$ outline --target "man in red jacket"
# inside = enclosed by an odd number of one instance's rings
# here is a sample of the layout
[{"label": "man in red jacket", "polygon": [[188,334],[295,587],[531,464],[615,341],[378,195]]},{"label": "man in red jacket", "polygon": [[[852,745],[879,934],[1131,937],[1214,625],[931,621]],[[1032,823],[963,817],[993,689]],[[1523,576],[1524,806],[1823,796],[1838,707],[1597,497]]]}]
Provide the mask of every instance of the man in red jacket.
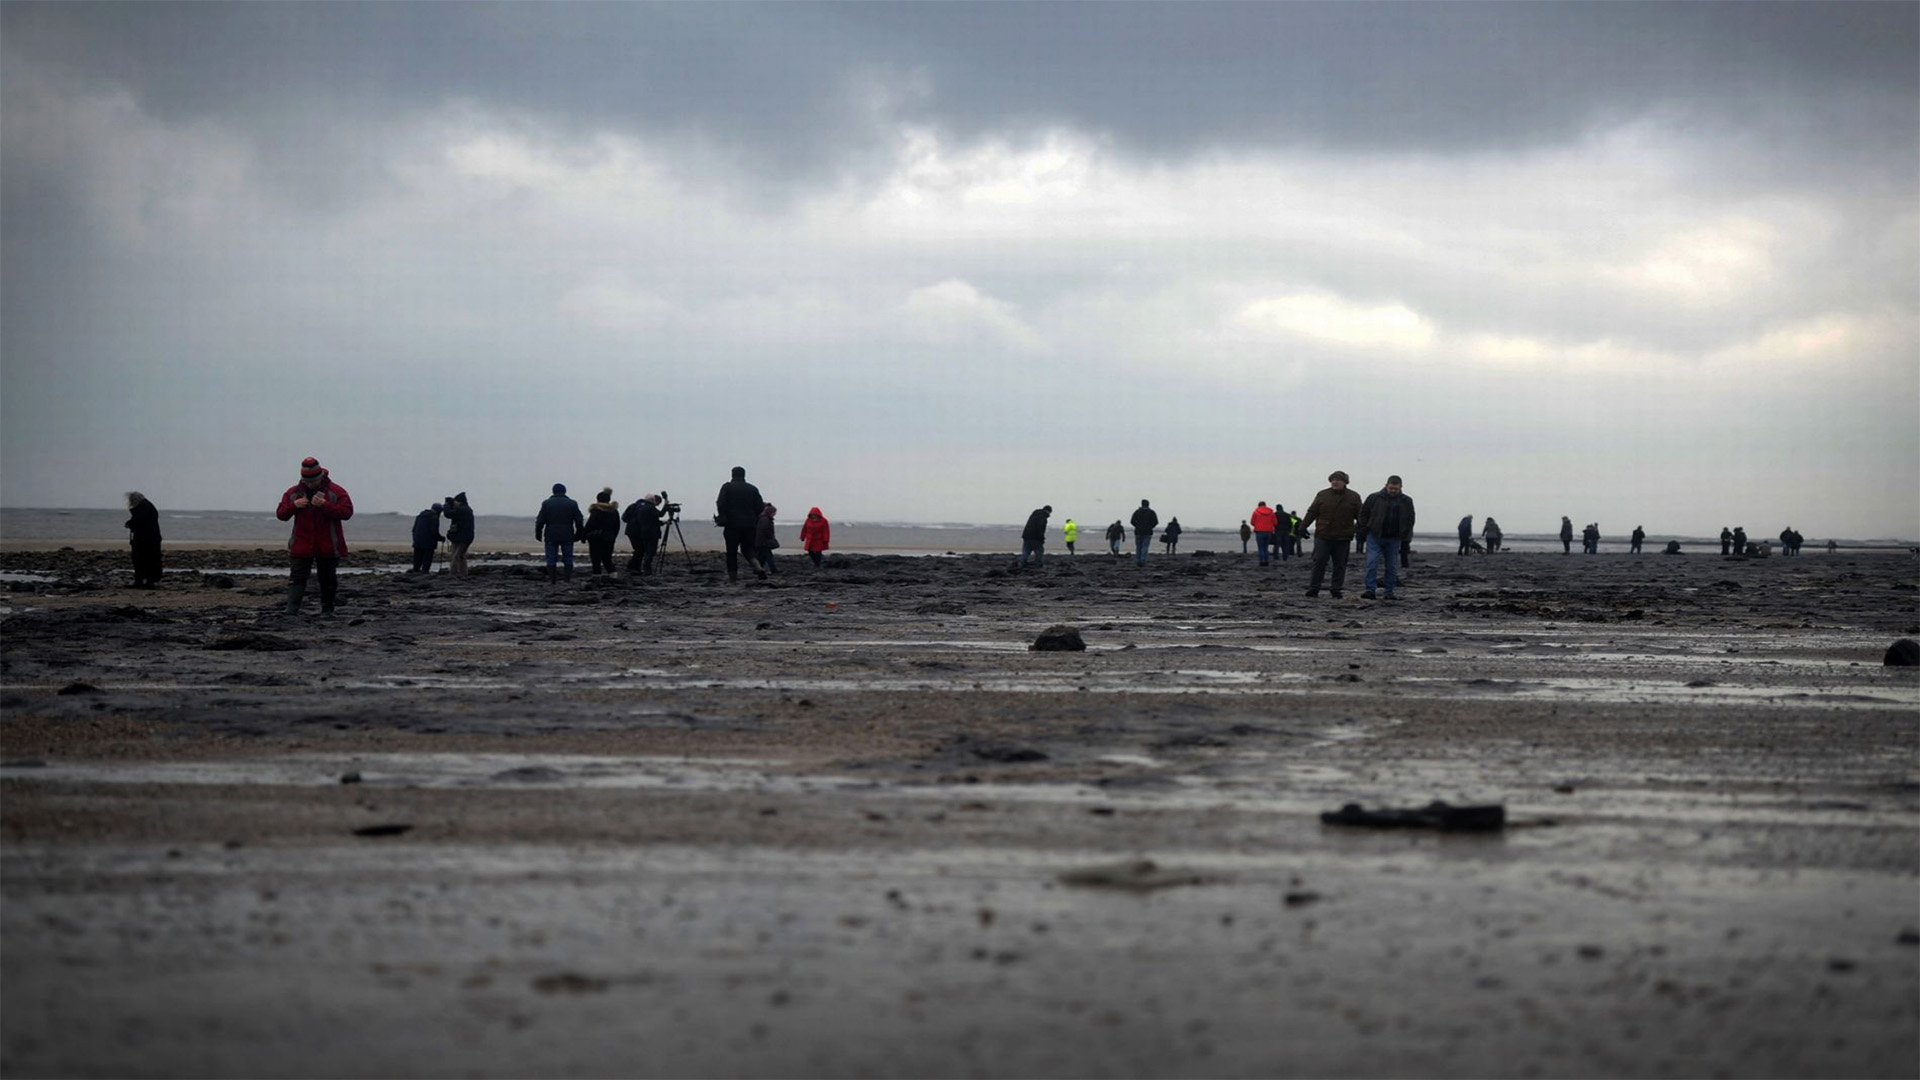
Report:
[{"label": "man in red jacket", "polygon": [[1258,565],[1264,567],[1270,564],[1270,550],[1273,546],[1278,519],[1275,511],[1264,501],[1260,501],[1250,516],[1251,526],[1258,550]]},{"label": "man in red jacket", "polygon": [[286,614],[298,614],[310,572],[317,567],[321,593],[321,613],[324,618],[334,616],[337,565],[347,552],[342,523],[354,515],[349,492],[330,480],[330,474],[311,456],[302,461],[299,482],[284,493],[275,514],[281,521],[294,521],[289,547],[292,572]]}]

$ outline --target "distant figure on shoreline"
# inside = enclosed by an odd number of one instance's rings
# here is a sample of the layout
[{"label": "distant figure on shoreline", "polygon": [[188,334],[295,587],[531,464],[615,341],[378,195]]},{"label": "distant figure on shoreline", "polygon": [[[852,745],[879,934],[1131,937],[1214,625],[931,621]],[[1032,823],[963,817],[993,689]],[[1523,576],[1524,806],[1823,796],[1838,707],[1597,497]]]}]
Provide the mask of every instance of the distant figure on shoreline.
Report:
[{"label": "distant figure on shoreline", "polygon": [[1827,553],[1831,555],[1836,553],[1838,549],[1837,541],[1829,539],[1826,546]]},{"label": "distant figure on shoreline", "polygon": [[1748,554],[1748,538],[1743,525],[1734,527],[1732,535],[1733,553],[1738,556],[1744,556]]},{"label": "distant figure on shoreline", "polygon": [[336,573],[339,560],[348,553],[342,523],[354,515],[349,492],[330,480],[330,473],[310,455],[301,462],[300,481],[284,493],[275,514],[280,521],[294,521],[289,544],[291,575],[286,613],[297,616],[311,573],[317,569],[321,594],[321,616],[333,618],[337,591]]},{"label": "distant figure on shoreline", "polygon": [[1583,553],[1596,556],[1600,539],[1600,533],[1597,523],[1591,523],[1583,528]]},{"label": "distant figure on shoreline", "polygon": [[1458,527],[1459,548],[1458,546],[1457,556],[1466,556],[1471,553],[1473,542],[1473,518],[1470,513],[1459,520]]},{"label": "distant figure on shoreline", "polygon": [[1153,535],[1159,523],[1158,514],[1151,509],[1148,499],[1142,499],[1139,508],[1133,513],[1130,522],[1133,529],[1136,548],[1136,564],[1144,567]]},{"label": "distant figure on shoreline", "polygon": [[1385,566],[1384,599],[1393,601],[1398,580],[1397,569],[1404,555],[1404,545],[1409,541],[1414,528],[1415,510],[1413,500],[1404,494],[1402,478],[1392,474],[1380,491],[1370,494],[1362,504],[1358,529],[1367,542],[1362,599],[1376,599],[1377,569],[1381,563]]},{"label": "distant figure on shoreline", "polygon": [[[1242,556],[1248,554],[1249,549],[1248,545],[1253,535],[1253,530],[1250,526],[1248,521],[1243,519],[1239,529],[1239,533],[1242,544]],[[1260,505],[1265,506],[1264,502]]]},{"label": "distant figure on shoreline", "polygon": [[476,537],[474,515],[464,491],[447,499],[444,510],[449,521],[446,536],[450,549],[449,569],[454,577],[461,579],[468,577],[467,552]]},{"label": "distant figure on shoreline", "polygon": [[1349,476],[1343,471],[1336,470],[1328,476],[1329,487],[1316,494],[1301,521],[1300,528],[1303,532],[1317,522],[1319,527],[1313,530],[1313,560],[1306,597],[1318,597],[1328,562],[1333,564],[1332,598],[1342,599],[1348,554],[1362,507],[1362,501],[1357,493],[1348,490]]},{"label": "distant figure on shoreline", "polygon": [[1075,545],[1078,533],[1078,527],[1074,519],[1069,518],[1064,522],[1063,529],[1064,543],[1071,557],[1075,555]]},{"label": "distant figure on shoreline", "polygon": [[1668,555],[1682,555],[1681,544],[1680,540],[1670,540],[1667,544],[1663,554]]},{"label": "distant figure on shoreline", "polygon": [[1723,556],[1729,555],[1732,551],[1732,546],[1734,539],[1734,533],[1724,525],[1719,537],[1721,544],[1721,552]]},{"label": "distant figure on shoreline", "polygon": [[664,530],[660,512],[661,495],[650,494],[629,505],[621,518],[633,552],[628,563],[628,576],[652,576],[653,562]]},{"label": "distant figure on shoreline", "polygon": [[1257,541],[1257,565],[1263,567],[1270,565],[1271,550],[1279,527],[1279,518],[1277,512],[1262,499],[1251,513],[1251,527],[1243,521],[1243,554],[1245,549],[1245,533],[1250,531]]},{"label": "distant figure on shoreline", "polygon": [[1279,501],[1275,499],[1274,506],[1276,518],[1274,541],[1279,549],[1279,558],[1284,561],[1298,554],[1299,542],[1298,535],[1299,517],[1287,511]]},{"label": "distant figure on shoreline", "polygon": [[129,516],[123,526],[130,531],[131,558],[133,570],[133,587],[137,589],[155,588],[162,574],[162,536],[158,521],[157,508],[139,491],[126,492]]},{"label": "distant figure on shoreline", "polygon": [[1025,567],[1031,561],[1036,567],[1043,564],[1044,556],[1044,545],[1048,521],[1052,509],[1050,504],[1033,510],[1022,532],[1022,549],[1016,567]]},{"label": "distant figure on shoreline", "polygon": [[823,553],[829,548],[830,536],[830,524],[818,507],[812,507],[809,511],[800,533],[800,540],[804,550],[816,568],[823,564]]},{"label": "distant figure on shoreline", "polygon": [[759,516],[765,505],[758,488],[747,481],[744,467],[736,466],[731,469],[731,479],[720,487],[716,502],[715,524],[722,527],[725,546],[725,560],[729,583],[737,582],[739,558],[743,550],[757,576],[764,579],[765,573],[753,564],[754,539]]},{"label": "distant figure on shoreline", "polygon": [[1642,546],[1646,535],[1642,526],[1636,525],[1630,537],[1630,553],[1634,554],[1638,554],[1642,553]]},{"label": "distant figure on shoreline", "polygon": [[775,573],[774,550],[779,547],[775,523],[776,507],[770,503],[766,503],[756,523],[755,540],[755,553],[759,563],[769,575]]},{"label": "distant figure on shoreline", "polygon": [[[1305,542],[1308,538],[1308,532],[1303,518],[1298,514],[1289,515],[1283,510],[1276,511],[1291,521],[1291,530],[1288,539],[1289,545],[1293,557],[1304,557],[1306,552]],[[1287,550],[1283,548],[1283,559],[1288,557]]]},{"label": "distant figure on shoreline", "polygon": [[565,578],[570,580],[574,565],[574,545],[584,525],[584,519],[577,503],[566,494],[567,488],[563,483],[554,483],[550,497],[542,503],[535,522],[535,539],[545,543],[546,579],[551,583],[555,580],[557,567],[563,561]]},{"label": "distant figure on shoreline", "polygon": [[437,502],[415,516],[412,531],[413,563],[409,573],[430,573],[438,544],[447,538],[439,531],[439,520],[445,503]]},{"label": "distant figure on shoreline", "polygon": [[1563,515],[1559,533],[1559,537],[1563,545],[1563,554],[1570,555],[1573,532],[1573,528],[1570,521],[1570,517]]},{"label": "distant figure on shoreline", "polygon": [[591,573],[595,575],[611,575],[615,573],[613,554],[621,529],[620,505],[612,499],[612,488],[603,488],[597,493],[595,501],[589,506],[585,526],[581,531],[581,538],[587,542],[592,567]]},{"label": "distant figure on shoreline", "polygon": [[1106,536],[1109,543],[1111,556],[1117,557],[1121,554],[1120,547],[1125,538],[1125,525],[1117,518],[1107,529]]},{"label": "distant figure on shoreline", "polygon": [[1180,535],[1183,531],[1176,516],[1169,521],[1162,533],[1162,538],[1165,545],[1165,554],[1174,555]]},{"label": "distant figure on shoreline", "polygon": [[1491,554],[1499,551],[1503,537],[1503,533],[1495,520],[1489,516],[1485,519],[1482,533],[1487,553]]}]

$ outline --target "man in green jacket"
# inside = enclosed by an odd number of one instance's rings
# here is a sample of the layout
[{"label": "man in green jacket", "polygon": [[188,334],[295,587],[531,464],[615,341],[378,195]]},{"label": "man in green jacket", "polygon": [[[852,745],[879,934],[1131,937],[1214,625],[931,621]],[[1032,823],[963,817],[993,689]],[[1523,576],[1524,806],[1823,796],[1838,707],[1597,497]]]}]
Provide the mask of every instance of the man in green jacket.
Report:
[{"label": "man in green jacket", "polygon": [[1330,486],[1316,494],[1301,522],[1303,528],[1319,524],[1313,531],[1313,559],[1309,586],[1305,594],[1309,597],[1318,597],[1329,558],[1333,563],[1332,595],[1336,600],[1343,596],[1346,567],[1362,505],[1360,496],[1347,488],[1349,477],[1345,472],[1336,470],[1328,478]]}]

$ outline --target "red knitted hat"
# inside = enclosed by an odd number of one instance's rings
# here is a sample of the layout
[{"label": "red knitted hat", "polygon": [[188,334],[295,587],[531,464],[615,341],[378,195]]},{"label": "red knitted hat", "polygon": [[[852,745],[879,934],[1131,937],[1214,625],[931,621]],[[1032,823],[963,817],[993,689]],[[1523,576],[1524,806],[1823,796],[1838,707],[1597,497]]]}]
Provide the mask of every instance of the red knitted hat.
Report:
[{"label": "red knitted hat", "polygon": [[309,456],[302,460],[300,474],[303,479],[311,480],[324,474],[325,470],[321,467],[316,458]]}]

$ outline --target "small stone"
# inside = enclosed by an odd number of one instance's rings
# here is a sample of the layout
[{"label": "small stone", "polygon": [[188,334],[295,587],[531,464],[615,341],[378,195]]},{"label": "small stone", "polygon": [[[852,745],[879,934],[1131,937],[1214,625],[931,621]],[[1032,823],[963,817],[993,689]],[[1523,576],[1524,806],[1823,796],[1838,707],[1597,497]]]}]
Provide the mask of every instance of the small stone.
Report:
[{"label": "small stone", "polygon": [[1883,666],[1920,666],[1920,643],[1906,637],[1894,642],[1887,650],[1883,659]]},{"label": "small stone", "polygon": [[1074,627],[1063,625],[1055,625],[1042,632],[1030,647],[1030,651],[1086,651],[1086,645],[1078,630]]}]

